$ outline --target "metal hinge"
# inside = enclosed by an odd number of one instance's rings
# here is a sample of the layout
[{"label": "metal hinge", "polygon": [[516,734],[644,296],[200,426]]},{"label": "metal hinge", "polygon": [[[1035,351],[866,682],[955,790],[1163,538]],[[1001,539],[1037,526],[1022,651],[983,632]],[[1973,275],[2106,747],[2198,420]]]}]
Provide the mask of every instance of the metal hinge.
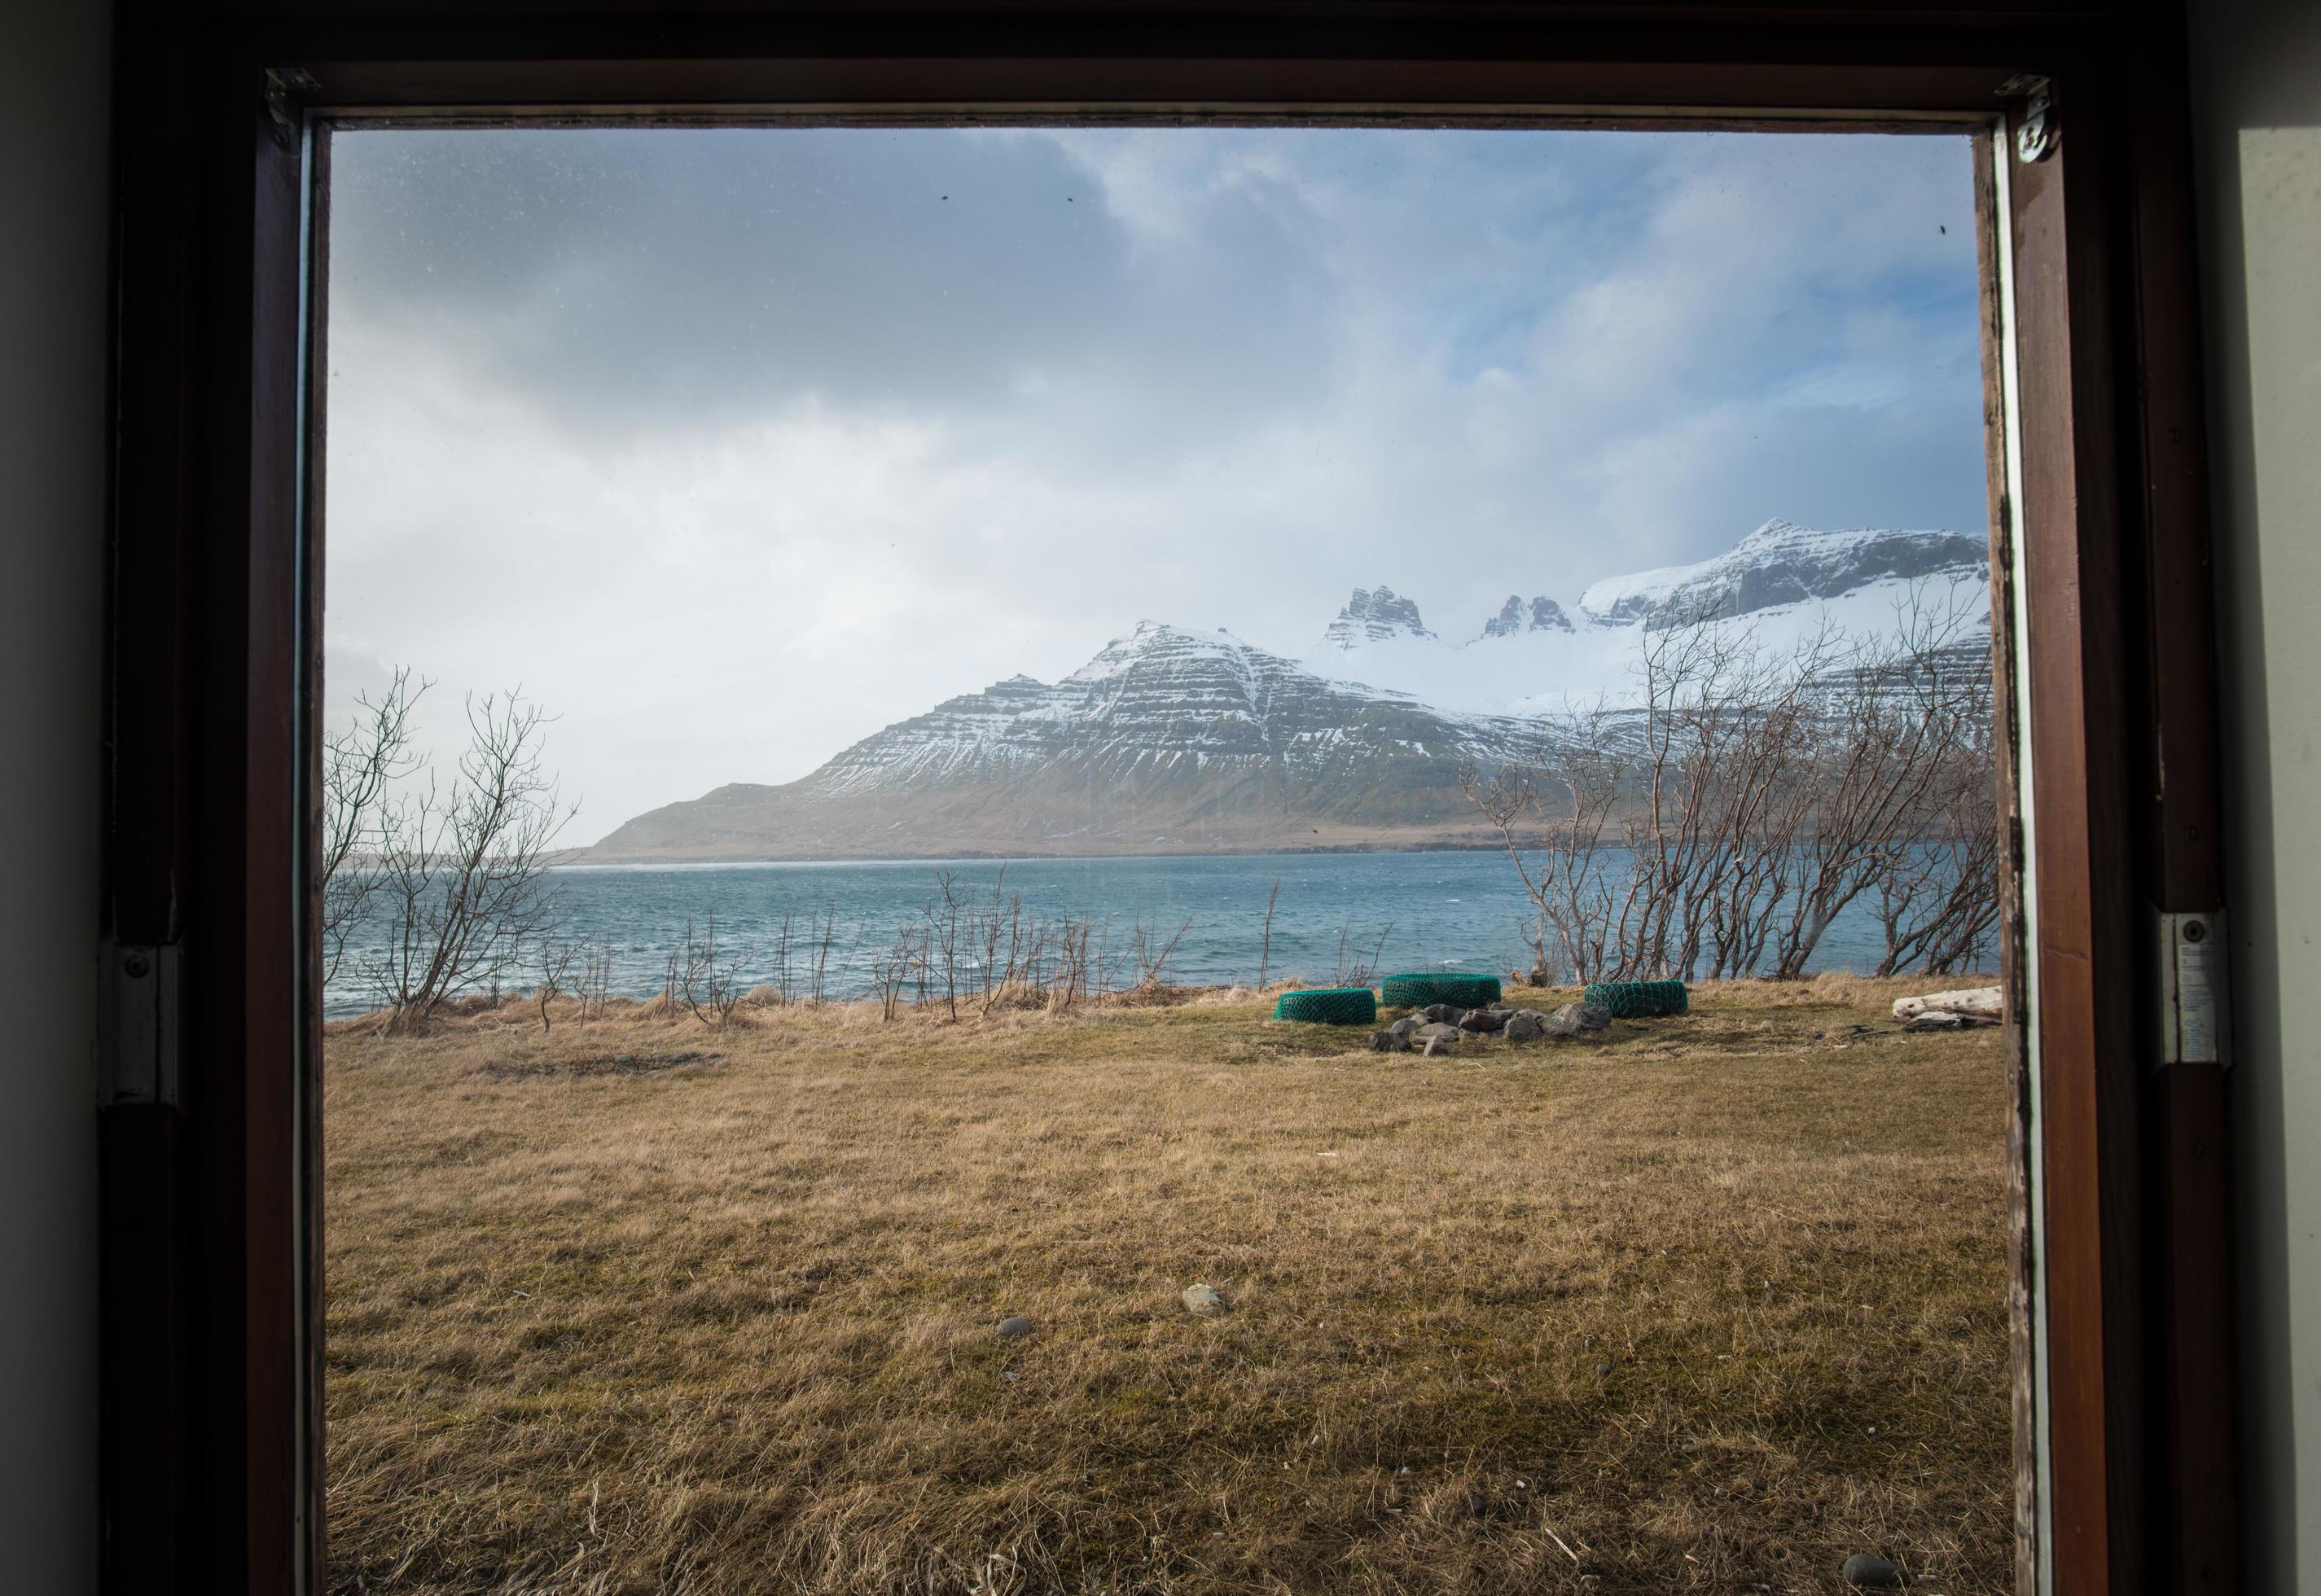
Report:
[{"label": "metal hinge", "polygon": [[179,1062],[180,948],[173,944],[105,944],[101,947],[99,1107],[134,1105],[183,1106]]},{"label": "metal hinge", "polygon": [[2019,104],[2013,118],[2017,159],[2026,164],[2041,162],[2053,152],[2058,133],[2049,77],[2034,74],[2021,74],[2010,78],[1996,91],[2001,98]]},{"label": "metal hinge", "polygon": [[2224,911],[2215,910],[2201,912],[2157,912],[2157,985],[2161,1007],[2161,1066],[2180,1063],[2228,1065],[2229,1035]]},{"label": "metal hinge", "polygon": [[271,133],[277,144],[287,150],[296,145],[298,127],[291,107],[291,95],[309,95],[320,89],[319,81],[303,68],[268,68],[264,72],[264,102],[271,124]]}]

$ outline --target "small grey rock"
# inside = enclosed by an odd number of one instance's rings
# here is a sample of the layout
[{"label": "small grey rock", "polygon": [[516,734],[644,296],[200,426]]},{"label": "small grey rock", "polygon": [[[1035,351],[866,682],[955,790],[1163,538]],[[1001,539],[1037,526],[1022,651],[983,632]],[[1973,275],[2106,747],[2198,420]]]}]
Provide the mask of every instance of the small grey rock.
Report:
[{"label": "small grey rock", "polygon": [[1435,1057],[1451,1054],[1455,1051],[1455,1043],[1449,1038],[1435,1036],[1428,1038],[1424,1044],[1424,1056]]},{"label": "small grey rock", "polygon": [[1431,1023],[1456,1025],[1465,1013],[1464,1010],[1455,1005],[1437,1002],[1418,1011],[1419,1015]]},{"label": "small grey rock", "polygon": [[1187,1309],[1197,1315],[1212,1316],[1222,1314],[1225,1310],[1226,1304],[1219,1292],[1207,1283],[1195,1283],[1186,1288],[1182,1294],[1182,1301]]},{"label": "small grey rock", "polygon": [[1566,1004],[1556,1011],[1556,1017],[1570,1021],[1577,1028],[1573,1033],[1599,1031],[1608,1028],[1613,1017],[1608,1011],[1597,1005],[1582,1001]]},{"label": "small grey rock", "polygon": [[1903,1583],[1902,1571],[1898,1564],[1887,1559],[1866,1554],[1855,1554],[1848,1558],[1841,1567],[1841,1577],[1853,1586],[1870,1588],[1901,1588]]},{"label": "small grey rock", "polygon": [[1416,1044],[1439,1039],[1455,1042],[1464,1034],[1457,1027],[1438,1022],[1422,1026],[1411,1034],[1410,1039]]},{"label": "small grey rock", "polygon": [[1576,1020],[1560,1011],[1554,1014],[1543,1017],[1542,1023],[1543,1033],[1552,1037],[1567,1038],[1583,1034],[1583,1029]]},{"label": "small grey rock", "polygon": [[1398,1034],[1389,1029],[1377,1031],[1369,1038],[1368,1047],[1370,1051],[1384,1053],[1406,1053],[1412,1051],[1412,1045],[1406,1035]]},{"label": "small grey rock", "polygon": [[1502,1035],[1510,1041],[1536,1039],[1547,1034],[1543,1017],[1527,1013],[1517,1013],[1508,1018],[1502,1029]]},{"label": "small grey rock", "polygon": [[1003,1339],[1015,1340],[1024,1338],[1033,1333],[1035,1325],[1030,1319],[1020,1316],[1010,1316],[998,1322],[997,1333]]},{"label": "small grey rock", "polygon": [[1598,1376],[1607,1375],[1612,1372],[1612,1365],[1607,1362],[1598,1362],[1595,1366],[1595,1372]]},{"label": "small grey rock", "polygon": [[1505,1013],[1487,1009],[1479,1009],[1468,1011],[1457,1023],[1458,1029],[1474,1033],[1493,1033],[1503,1028],[1508,1017]]},{"label": "small grey rock", "polygon": [[1406,1015],[1393,1022],[1388,1029],[1392,1035],[1407,1039],[1425,1022],[1417,1015]]}]

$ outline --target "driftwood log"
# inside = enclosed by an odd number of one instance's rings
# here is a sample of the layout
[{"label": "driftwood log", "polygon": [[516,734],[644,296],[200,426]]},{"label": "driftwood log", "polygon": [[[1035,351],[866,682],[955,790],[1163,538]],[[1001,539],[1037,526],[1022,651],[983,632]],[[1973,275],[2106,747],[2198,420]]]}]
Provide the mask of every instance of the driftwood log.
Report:
[{"label": "driftwood log", "polygon": [[2001,988],[1994,987],[1962,989],[1896,1000],[1891,1008],[1894,1018],[1924,1029],[1952,1029],[1970,1025],[1991,1025],[2000,1023],[2004,1010]]}]

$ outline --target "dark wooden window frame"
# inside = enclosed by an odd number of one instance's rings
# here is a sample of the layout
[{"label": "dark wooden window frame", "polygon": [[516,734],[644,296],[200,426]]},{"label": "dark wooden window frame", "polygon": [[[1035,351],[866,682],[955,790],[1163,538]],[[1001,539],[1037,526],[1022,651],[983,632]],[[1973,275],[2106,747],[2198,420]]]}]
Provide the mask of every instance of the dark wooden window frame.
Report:
[{"label": "dark wooden window frame", "polygon": [[[305,536],[320,497],[306,319],[323,111],[457,118],[1348,120],[1414,125],[1516,120],[1629,126],[1991,126],[1979,165],[1988,295],[1993,565],[2002,687],[2014,762],[2002,807],[2034,837],[2027,900],[2008,899],[2007,978],[2016,998],[2017,1581],[2026,1591],[2226,1591],[2236,1584],[2221,1065],[2165,1063],[2153,990],[2160,914],[2220,909],[2206,489],[2179,14],[2129,0],[1997,12],[1961,4],[1580,5],[1457,0],[1154,0],[1140,6],[870,1],[851,10],[610,0],[583,14],[523,0],[481,17],[423,0],[278,0],[265,7],[124,0],[116,26],[117,357],[105,925],[116,946],[168,950],[181,998],[163,1014],[179,1084],[159,1102],[118,1094],[103,1111],[104,1569],[119,1593],[322,1588],[319,1034],[309,900],[319,721],[321,551]],[[2042,82],[2055,138],[2043,159],[2024,160],[2011,141]]]}]

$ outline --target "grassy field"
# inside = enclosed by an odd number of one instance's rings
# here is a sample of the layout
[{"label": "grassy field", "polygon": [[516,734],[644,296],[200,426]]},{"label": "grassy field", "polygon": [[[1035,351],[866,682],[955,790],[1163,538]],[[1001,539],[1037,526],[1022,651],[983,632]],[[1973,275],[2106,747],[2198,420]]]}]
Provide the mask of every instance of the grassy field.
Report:
[{"label": "grassy field", "polygon": [[[1923,1593],[2010,1588],[2003,1063],[1996,1034],[1900,1035],[1885,1007],[1917,984],[1826,977],[1807,985],[1701,988],[1690,1017],[1430,1060],[1358,1051],[1363,1034],[1270,1022],[1268,1001],[1244,992],[1074,1017],[878,1024],[875,1009],[757,1010],[724,1029],[631,1012],[551,1033],[513,1005],[400,1039],[336,1027],[327,1051],[329,1535],[332,1589],[342,1591],[725,1592],[1831,1591],[1850,1552],[1894,1556]],[[1215,1284],[1231,1310],[1198,1319],[1179,1300],[1189,1283]],[[1035,1321],[1022,1341],[997,1334],[1005,1315]]]}]

